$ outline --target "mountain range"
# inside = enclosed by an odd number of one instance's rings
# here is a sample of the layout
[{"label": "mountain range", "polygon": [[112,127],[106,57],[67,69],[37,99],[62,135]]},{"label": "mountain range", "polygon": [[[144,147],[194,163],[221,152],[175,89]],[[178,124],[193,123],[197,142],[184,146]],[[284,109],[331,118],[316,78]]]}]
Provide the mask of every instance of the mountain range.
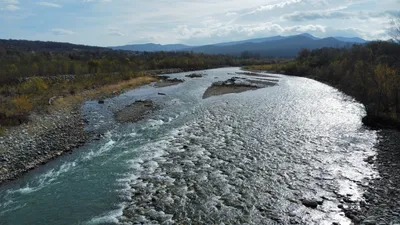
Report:
[{"label": "mountain range", "polygon": [[365,44],[367,41],[357,37],[352,38],[342,37],[337,37],[319,38],[307,33],[302,34],[291,36],[277,36],[244,40],[240,41],[227,42],[201,46],[191,46],[179,44],[175,44],[163,45],[150,43],[146,44],[140,44],[110,47],[111,48],[117,50],[144,51],[150,52],[159,51],[187,51],[199,53],[214,54],[225,54],[237,56],[240,56],[242,52],[247,51],[258,54],[262,57],[295,57],[301,49],[306,48],[311,50],[326,47],[333,47],[338,48],[349,47],[354,44]]}]

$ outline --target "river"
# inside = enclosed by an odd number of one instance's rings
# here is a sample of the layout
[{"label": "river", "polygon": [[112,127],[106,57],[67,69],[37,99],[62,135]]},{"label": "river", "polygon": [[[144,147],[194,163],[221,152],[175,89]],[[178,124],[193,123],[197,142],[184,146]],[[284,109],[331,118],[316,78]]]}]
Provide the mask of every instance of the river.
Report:
[{"label": "river", "polygon": [[[330,224],[334,222],[350,225],[351,221],[338,207],[341,202],[340,196],[346,196],[355,203],[362,198],[369,180],[379,178],[379,169],[364,160],[369,157],[377,155],[379,132],[371,130],[361,124],[361,119],[365,114],[364,106],[330,86],[310,79],[280,75],[277,86],[236,94],[230,94],[203,99],[203,93],[213,82],[243,75],[233,75],[240,68],[224,68],[204,71],[206,77],[190,79],[179,85],[161,88],[147,86],[130,91],[108,100],[102,105],[94,101],[87,102],[82,107],[89,124],[87,130],[104,133],[104,138],[90,143],[29,173],[17,180],[0,187],[0,225],[50,225],[139,223],[190,224]],[[134,124],[117,124],[113,118],[113,112],[139,99],[152,99],[159,109],[146,119]],[[321,199],[322,204],[315,209],[304,206],[301,199]],[[178,73],[169,76],[181,78],[188,73]],[[167,95],[158,95],[159,91]]]}]

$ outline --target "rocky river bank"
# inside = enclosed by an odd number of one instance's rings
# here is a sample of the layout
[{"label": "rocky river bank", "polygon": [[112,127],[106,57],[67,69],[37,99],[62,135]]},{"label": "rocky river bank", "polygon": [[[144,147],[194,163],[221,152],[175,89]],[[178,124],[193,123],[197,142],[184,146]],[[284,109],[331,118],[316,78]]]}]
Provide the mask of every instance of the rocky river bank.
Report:
[{"label": "rocky river bank", "polygon": [[6,181],[15,179],[24,173],[35,168],[40,165],[45,163],[52,159],[62,155],[71,151],[75,148],[84,144],[89,139],[90,135],[84,131],[85,124],[83,120],[79,109],[68,111],[60,111],[44,115],[32,115],[32,122],[11,128],[4,135],[0,137],[0,184]]},{"label": "rocky river bank", "polygon": [[[80,105],[74,105],[72,109],[53,111],[50,113],[38,113],[30,115],[30,122],[14,127],[8,128],[0,138],[0,184],[16,179],[26,172],[36,168],[41,165],[46,163],[53,159],[70,152],[76,148],[83,145],[93,139],[97,139],[102,135],[99,133],[93,133],[85,131],[86,124],[81,111]],[[160,74],[167,74],[183,72],[183,69],[166,69],[164,70],[157,70],[145,71],[146,74],[153,76]],[[180,84],[183,80],[178,81],[166,77],[165,81],[160,76],[160,87]],[[134,110],[130,116],[137,118],[133,121],[137,121],[143,118],[142,113],[146,112],[142,110]],[[113,97],[115,95],[121,93],[117,92],[111,95],[98,96],[99,104],[104,103],[104,99]],[[125,118],[129,116],[125,115]]]}]

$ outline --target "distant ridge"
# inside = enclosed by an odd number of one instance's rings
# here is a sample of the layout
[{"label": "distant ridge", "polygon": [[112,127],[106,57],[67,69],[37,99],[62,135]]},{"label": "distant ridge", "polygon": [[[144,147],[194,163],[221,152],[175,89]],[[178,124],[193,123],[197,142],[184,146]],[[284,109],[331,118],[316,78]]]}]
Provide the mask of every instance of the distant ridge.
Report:
[{"label": "distant ridge", "polygon": [[110,48],[116,50],[121,50],[140,51],[154,52],[159,51],[180,51],[192,47],[190,46],[189,46],[181,44],[171,44],[165,45],[150,43],[146,43],[148,44],[138,44],[121,46],[109,47]]},{"label": "distant ridge", "polygon": [[367,43],[367,41],[363,39],[356,37],[349,38],[345,37],[333,37],[336,39],[340,41],[346,42],[357,43],[362,44]]},{"label": "distant ridge", "polygon": [[272,37],[260,38],[244,40],[240,41],[227,42],[214,44],[216,46],[228,46],[240,44],[247,43],[259,43],[271,41],[281,40],[287,38],[283,36],[274,36]]},{"label": "distant ridge", "polygon": [[173,44],[163,45],[150,43],[146,44],[119,46],[106,48],[93,46],[79,45],[68,43],[36,41],[18,40],[10,40],[0,39],[0,53],[8,50],[53,52],[98,51],[104,51],[119,50],[143,52],[151,52],[164,51],[168,52],[173,51],[190,52],[210,54],[223,54],[237,56],[241,56],[246,51],[255,57],[271,58],[276,57],[295,57],[301,49],[305,48],[310,50],[327,47],[340,48],[346,48],[350,47],[354,44],[363,44],[368,42],[360,38],[335,37],[323,38],[314,37],[310,34],[305,33],[297,35],[284,37],[285,36],[276,36],[263,38],[259,38],[240,41],[227,42],[201,46],[191,46],[180,44]]},{"label": "distant ridge", "polygon": [[83,45],[79,45],[75,44],[58,42],[44,41],[15,40],[11,39],[8,40],[4,39],[0,39],[0,49],[10,50],[27,51],[42,51],[50,52],[73,51],[109,51],[110,49],[102,47],[91,46]]},{"label": "distant ridge", "polygon": [[245,43],[239,44],[232,46],[217,46],[211,45],[192,48],[186,50],[191,51],[198,53],[215,54],[226,54],[236,56],[241,56],[242,52],[247,51],[257,54],[264,58],[277,57],[295,57],[301,49],[306,48],[311,50],[321,48],[327,47],[340,48],[344,48],[351,47],[354,43],[340,41],[334,38],[314,39],[308,36],[302,35],[298,35],[296,36],[292,36],[284,39],[272,41],[268,41],[259,43]]},{"label": "distant ridge", "polygon": [[313,49],[327,47],[332,47],[339,48],[348,47],[354,44],[362,44],[368,42],[358,37],[351,38],[343,37],[337,37],[319,38],[307,33],[302,33],[302,34],[290,36],[276,36],[228,42],[219,43],[201,46],[189,46],[180,44],[164,45],[150,43],[146,44],[130,45],[111,47],[110,48],[119,50],[142,51],[154,52],[155,51],[191,51],[199,53],[216,54],[228,54],[238,56],[244,51],[250,51],[255,53],[259,53],[261,57],[292,57],[297,55],[298,51],[304,48]]}]

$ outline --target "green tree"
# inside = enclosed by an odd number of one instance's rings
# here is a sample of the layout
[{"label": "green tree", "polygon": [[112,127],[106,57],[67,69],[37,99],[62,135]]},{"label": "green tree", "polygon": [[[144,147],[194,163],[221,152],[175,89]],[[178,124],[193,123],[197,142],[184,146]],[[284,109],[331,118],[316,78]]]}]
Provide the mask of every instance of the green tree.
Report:
[{"label": "green tree", "polygon": [[99,69],[100,65],[100,62],[97,60],[90,60],[89,62],[88,60],[89,72],[90,73],[97,73]]}]

